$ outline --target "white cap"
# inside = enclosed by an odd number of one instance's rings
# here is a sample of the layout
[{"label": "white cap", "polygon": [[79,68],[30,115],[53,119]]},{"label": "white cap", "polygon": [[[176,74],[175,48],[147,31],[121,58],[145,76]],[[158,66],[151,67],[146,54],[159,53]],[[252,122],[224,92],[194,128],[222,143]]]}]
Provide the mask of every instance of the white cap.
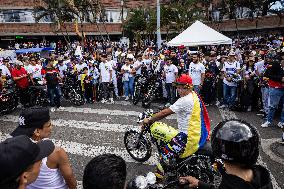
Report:
[{"label": "white cap", "polygon": [[17,60],[15,61],[15,65],[19,65],[23,66],[23,63],[21,61]]}]

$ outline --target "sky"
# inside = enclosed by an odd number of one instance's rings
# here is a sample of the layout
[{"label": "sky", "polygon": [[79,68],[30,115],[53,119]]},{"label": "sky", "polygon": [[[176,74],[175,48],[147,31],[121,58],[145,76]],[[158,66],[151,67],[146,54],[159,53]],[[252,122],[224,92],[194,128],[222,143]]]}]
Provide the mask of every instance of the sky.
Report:
[{"label": "sky", "polygon": [[280,2],[281,1],[278,1],[270,8],[275,9],[280,8],[282,6]]}]

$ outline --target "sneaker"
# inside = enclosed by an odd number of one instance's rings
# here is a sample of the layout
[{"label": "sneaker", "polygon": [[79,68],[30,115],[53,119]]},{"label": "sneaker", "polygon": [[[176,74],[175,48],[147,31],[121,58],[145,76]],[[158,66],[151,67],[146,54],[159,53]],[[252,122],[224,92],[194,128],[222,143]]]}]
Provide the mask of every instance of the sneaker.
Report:
[{"label": "sneaker", "polygon": [[207,103],[206,103],[203,104],[207,107],[211,105]]},{"label": "sneaker", "polygon": [[217,100],[215,105],[217,106],[220,106],[220,102],[218,101]]},{"label": "sneaker", "polygon": [[113,98],[110,98],[109,100],[111,104],[114,104],[114,102]]},{"label": "sneaker", "polygon": [[108,101],[106,99],[102,99],[101,102],[102,103],[106,103]]},{"label": "sneaker", "polygon": [[227,108],[227,106],[223,104],[224,105],[222,105],[218,108]]},{"label": "sneaker", "polygon": [[129,100],[129,96],[128,95],[125,99],[125,101],[128,101]]},{"label": "sneaker", "polygon": [[157,179],[164,180],[165,174],[164,170],[161,164],[162,163],[158,163],[156,168],[155,177],[156,175]]},{"label": "sneaker", "polygon": [[266,128],[272,125],[271,124],[271,123],[267,121],[261,125],[261,127]]},{"label": "sneaker", "polygon": [[258,111],[264,113],[264,109],[261,109]]},{"label": "sneaker", "polygon": [[18,104],[17,108],[21,109],[21,108],[25,107],[21,104]]},{"label": "sneaker", "polygon": [[247,108],[247,112],[251,112],[252,111],[252,107],[250,106]]},{"label": "sneaker", "polygon": [[61,106],[57,108],[60,112],[61,111],[65,110],[65,108]]},{"label": "sneaker", "polygon": [[280,122],[277,124],[278,127],[282,129],[284,127],[284,123]]},{"label": "sneaker", "polygon": [[51,107],[50,111],[53,112],[55,112],[57,110],[53,107]]}]

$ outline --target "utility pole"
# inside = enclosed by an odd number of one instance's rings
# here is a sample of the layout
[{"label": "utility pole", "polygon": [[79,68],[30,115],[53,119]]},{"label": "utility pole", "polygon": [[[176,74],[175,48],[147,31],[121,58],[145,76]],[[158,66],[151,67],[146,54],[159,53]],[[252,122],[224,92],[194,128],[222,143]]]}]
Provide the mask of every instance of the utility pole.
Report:
[{"label": "utility pole", "polygon": [[124,23],[124,0],[121,0],[121,10],[122,8],[121,13],[122,17],[121,15],[122,30],[122,37],[124,37],[124,27],[123,29]]},{"label": "utility pole", "polygon": [[160,23],[160,0],[157,0],[157,32],[156,30],[157,36],[157,46],[159,50],[161,47],[161,33],[160,26],[161,28]]}]

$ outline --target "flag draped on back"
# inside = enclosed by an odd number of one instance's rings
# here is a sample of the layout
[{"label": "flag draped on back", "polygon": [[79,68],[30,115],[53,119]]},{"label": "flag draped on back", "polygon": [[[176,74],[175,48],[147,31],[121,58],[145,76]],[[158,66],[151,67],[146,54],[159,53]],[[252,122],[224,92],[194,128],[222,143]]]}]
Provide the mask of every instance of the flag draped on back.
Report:
[{"label": "flag draped on back", "polygon": [[188,123],[189,124],[187,136],[188,136],[187,141],[187,143],[184,152],[181,156],[181,158],[185,158],[195,153],[199,148],[203,147],[206,141],[210,139],[210,122],[207,110],[204,104],[199,96],[194,92],[193,93],[193,102],[194,100],[193,106],[192,113]]}]

